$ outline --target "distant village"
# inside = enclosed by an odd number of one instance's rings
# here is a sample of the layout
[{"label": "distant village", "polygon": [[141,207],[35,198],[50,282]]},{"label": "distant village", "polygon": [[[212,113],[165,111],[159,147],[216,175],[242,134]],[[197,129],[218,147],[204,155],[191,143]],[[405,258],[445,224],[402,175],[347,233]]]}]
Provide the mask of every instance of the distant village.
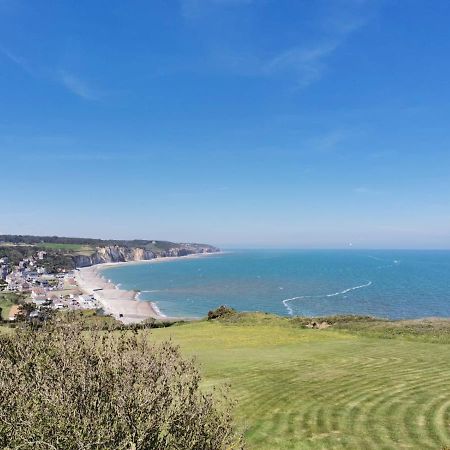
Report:
[{"label": "distant village", "polygon": [[24,297],[23,304],[14,304],[10,309],[8,317],[9,321],[15,321],[25,315],[31,319],[46,315],[50,310],[71,309],[96,309],[100,307],[95,299],[91,296],[82,294],[77,285],[74,275],[74,271],[61,269],[58,273],[48,273],[43,263],[47,255],[47,251],[39,250],[32,256],[27,257],[19,261],[18,265],[13,265],[7,256],[0,258],[0,290],[6,293],[10,292],[20,294]]},{"label": "distant village", "polygon": [[0,235],[0,309],[2,321],[12,322],[25,319],[38,319],[43,320],[57,310],[104,310],[99,300],[82,292],[76,281],[76,267],[84,267],[107,262],[117,262],[138,261],[170,256],[175,257],[198,253],[212,253],[220,250],[208,244],[184,243],[175,243],[166,241],[144,240],[121,241],[84,238],[71,238],[54,236]]}]

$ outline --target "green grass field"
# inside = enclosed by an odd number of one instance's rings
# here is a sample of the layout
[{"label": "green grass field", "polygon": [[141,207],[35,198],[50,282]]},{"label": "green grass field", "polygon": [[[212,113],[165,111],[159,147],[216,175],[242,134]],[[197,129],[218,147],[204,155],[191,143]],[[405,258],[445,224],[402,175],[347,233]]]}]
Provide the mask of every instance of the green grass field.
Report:
[{"label": "green grass field", "polygon": [[433,342],[435,334],[427,332],[418,336],[413,332],[397,333],[393,339],[390,332],[383,334],[381,327],[365,336],[359,323],[355,330],[336,329],[314,330],[301,328],[281,319],[254,318],[233,323],[201,322],[153,330],[153,339],[162,340],[170,338],[181,346],[185,354],[197,356],[205,381],[205,387],[227,383],[231,386],[232,395],[238,402],[236,413],[238,423],[244,431],[249,449],[440,449],[450,445],[450,347],[448,343],[448,326],[444,331],[446,344]]},{"label": "green grass field", "polygon": [[69,251],[78,252],[88,251],[92,252],[92,247],[90,246],[78,244],[62,243],[51,243],[41,242],[43,243],[35,244],[39,247],[56,250],[65,250]]},{"label": "green grass field", "polygon": [[82,244],[62,243],[41,242],[34,244],[18,243],[1,242],[0,247],[8,247],[6,248],[15,247],[36,247],[41,249],[54,250],[59,250],[87,256],[91,255],[95,250],[94,246]]}]

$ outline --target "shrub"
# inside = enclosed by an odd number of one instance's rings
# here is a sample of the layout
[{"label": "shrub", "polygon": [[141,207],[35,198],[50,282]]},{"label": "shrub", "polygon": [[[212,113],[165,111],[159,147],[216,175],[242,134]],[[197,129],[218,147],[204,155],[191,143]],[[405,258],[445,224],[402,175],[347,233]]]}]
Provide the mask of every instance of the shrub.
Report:
[{"label": "shrub", "polygon": [[224,305],[222,305],[214,310],[210,310],[207,317],[209,321],[210,320],[232,316],[232,315],[236,314],[236,310],[228,306]]},{"label": "shrub", "polygon": [[65,316],[63,321],[56,318],[37,329],[27,326],[18,327],[13,335],[0,335],[0,449],[62,449],[66,450],[131,449],[137,450],[158,449],[198,449],[213,450],[242,448],[240,437],[234,434],[230,412],[230,403],[225,393],[205,394],[199,390],[200,376],[192,361],[183,359],[178,348],[169,343],[157,344],[150,343],[148,332],[113,332],[93,330],[84,333],[78,323]]}]

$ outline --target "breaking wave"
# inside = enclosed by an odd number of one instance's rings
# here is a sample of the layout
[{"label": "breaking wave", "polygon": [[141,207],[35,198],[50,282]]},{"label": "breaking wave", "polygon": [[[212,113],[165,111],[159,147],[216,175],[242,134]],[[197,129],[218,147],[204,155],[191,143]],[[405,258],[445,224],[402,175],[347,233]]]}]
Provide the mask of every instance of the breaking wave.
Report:
[{"label": "breaking wave", "polygon": [[290,305],[292,301],[310,298],[318,298],[333,297],[345,294],[351,291],[368,287],[372,285],[372,281],[367,282],[367,283],[360,285],[348,288],[341,291],[330,294],[320,295],[307,295],[294,297],[282,300],[283,304],[287,310],[289,315],[293,315],[295,313]]}]

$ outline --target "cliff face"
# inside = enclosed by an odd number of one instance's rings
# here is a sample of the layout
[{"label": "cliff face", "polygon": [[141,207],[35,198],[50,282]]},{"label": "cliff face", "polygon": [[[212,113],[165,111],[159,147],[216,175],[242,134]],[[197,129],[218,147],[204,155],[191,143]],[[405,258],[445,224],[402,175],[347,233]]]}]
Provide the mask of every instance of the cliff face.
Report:
[{"label": "cliff face", "polygon": [[84,267],[102,263],[135,261],[148,260],[163,257],[185,256],[190,254],[201,253],[212,253],[220,250],[211,246],[204,246],[197,244],[183,244],[178,247],[170,248],[166,250],[151,251],[144,248],[132,247],[115,246],[97,247],[96,251],[91,256],[81,255],[74,255],[74,259],[76,267]]},{"label": "cliff face", "polygon": [[110,246],[108,247],[103,247],[97,248],[97,250],[92,257],[92,263],[96,264],[108,262],[118,262],[135,261],[153,259],[155,256],[153,252],[146,251],[141,248],[133,248],[114,246]]}]

